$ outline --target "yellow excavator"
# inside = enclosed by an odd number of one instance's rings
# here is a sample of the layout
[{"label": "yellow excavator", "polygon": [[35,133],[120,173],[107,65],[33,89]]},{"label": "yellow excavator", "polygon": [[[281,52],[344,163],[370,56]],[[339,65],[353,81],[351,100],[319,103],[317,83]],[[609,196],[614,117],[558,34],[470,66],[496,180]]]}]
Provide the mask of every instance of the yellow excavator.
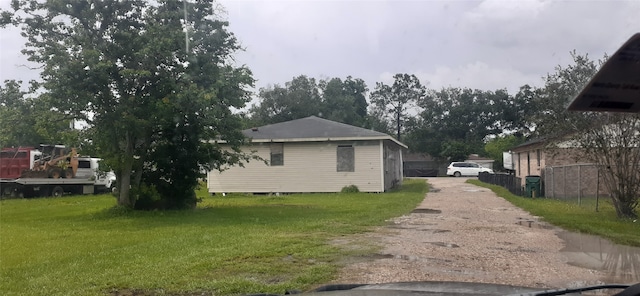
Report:
[{"label": "yellow excavator", "polygon": [[58,156],[51,155],[51,156],[47,158],[45,157],[35,160],[32,169],[23,171],[20,177],[23,178],[52,178],[56,179],[61,178],[74,178],[78,169],[78,154],[76,148],[72,148],[70,153],[64,153],[64,150],[60,149]]}]

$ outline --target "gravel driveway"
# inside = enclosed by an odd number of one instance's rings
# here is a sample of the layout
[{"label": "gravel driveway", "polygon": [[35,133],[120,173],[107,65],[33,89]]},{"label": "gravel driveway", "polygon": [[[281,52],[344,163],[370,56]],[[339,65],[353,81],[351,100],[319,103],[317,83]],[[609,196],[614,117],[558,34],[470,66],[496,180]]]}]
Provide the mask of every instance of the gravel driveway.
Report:
[{"label": "gravel driveway", "polygon": [[335,242],[346,247],[374,244],[381,247],[379,253],[351,262],[342,269],[339,278],[333,283],[374,283],[416,281],[455,281],[493,283],[544,288],[570,287],[601,283],[599,279],[603,276],[600,272],[568,265],[566,259],[559,251],[563,246],[563,241],[556,236],[557,229],[538,222],[537,218],[496,196],[491,190],[465,183],[466,178],[441,178],[427,178],[432,188],[423,201],[411,214],[393,219],[390,224],[365,235]]}]

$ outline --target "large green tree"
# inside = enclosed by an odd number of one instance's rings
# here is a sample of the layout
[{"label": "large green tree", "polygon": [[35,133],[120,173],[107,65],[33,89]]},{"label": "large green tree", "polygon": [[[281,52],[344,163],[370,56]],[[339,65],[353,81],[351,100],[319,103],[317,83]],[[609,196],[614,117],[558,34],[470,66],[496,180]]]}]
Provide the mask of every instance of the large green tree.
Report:
[{"label": "large green tree", "polygon": [[73,144],[78,142],[78,132],[70,128],[73,119],[52,107],[50,97],[46,94],[34,97],[25,91],[21,90],[21,82],[13,80],[7,80],[4,86],[0,86],[0,147],[21,146],[26,146],[37,147],[41,144]]},{"label": "large green tree", "polygon": [[494,169],[499,170],[504,170],[503,152],[507,152],[518,145],[523,143],[524,139],[520,133],[517,134],[503,135],[494,138],[488,141],[485,145],[484,149],[488,157],[494,159]]},{"label": "large green tree", "polygon": [[557,66],[555,72],[548,74],[535,106],[539,110],[532,119],[535,126],[537,135],[549,138],[551,148],[561,143],[564,148],[568,145],[578,152],[576,158],[589,161],[598,165],[600,176],[605,186],[609,191],[611,200],[619,218],[636,218],[640,194],[640,148],[640,116],[636,114],[626,114],[587,112],[571,112],[566,110],[566,106],[597,72],[604,60],[593,61],[586,55],[577,55],[574,50],[571,54],[573,58],[573,63],[567,66]]},{"label": "large green tree", "polygon": [[573,59],[573,63],[566,66],[559,65],[555,68],[555,72],[549,73],[545,78],[545,85],[539,90],[535,91],[535,98],[531,103],[531,107],[528,119],[534,129],[533,136],[541,137],[557,136],[573,132],[567,127],[588,124],[588,118],[581,112],[570,112],[565,109],[569,103],[580,91],[596,73],[603,61],[596,61],[592,60],[586,55],[581,55],[573,51],[571,55]]},{"label": "large green tree", "polygon": [[259,93],[260,102],[252,107],[246,121],[253,125],[260,125],[269,124],[297,119],[313,115],[327,119],[357,126],[367,126],[367,109],[368,105],[366,100],[367,86],[363,80],[349,76],[344,80],[337,78],[318,81],[301,74],[282,86],[277,84],[261,89]]},{"label": "large green tree", "polygon": [[497,125],[507,134],[518,133],[524,136],[529,136],[535,128],[535,124],[530,120],[538,110],[535,106],[537,100],[541,94],[541,89],[533,87],[529,85],[522,85],[515,95],[499,95],[502,97],[494,100],[495,105]]},{"label": "large green tree", "polygon": [[[196,201],[193,190],[202,171],[217,168],[226,163],[236,163],[244,157],[237,148],[243,141],[239,119],[229,108],[242,108],[248,100],[247,86],[253,83],[249,70],[231,64],[232,54],[239,49],[236,39],[227,29],[227,23],[216,18],[213,1],[198,1],[190,3],[163,0],[151,2],[141,0],[103,1],[73,0],[39,1],[13,1],[11,11],[2,13],[3,25],[10,21],[21,28],[28,39],[26,53],[31,61],[42,64],[41,85],[49,95],[55,108],[61,112],[86,121],[90,127],[85,132],[88,142],[115,172],[118,179],[118,204],[128,207],[193,207]],[[222,150],[212,140],[225,139],[234,149]]]},{"label": "large green tree", "polygon": [[394,82],[390,85],[378,82],[375,89],[371,94],[371,103],[379,110],[378,113],[385,116],[384,118],[394,126],[396,137],[400,141],[405,126],[404,124],[409,116],[408,111],[416,106],[417,102],[422,99],[425,94],[425,89],[418,78],[412,74],[398,74],[394,75]]},{"label": "large green tree", "polygon": [[260,102],[252,107],[250,111],[252,121],[257,125],[262,125],[282,122],[305,117],[313,115],[317,116],[321,115],[321,109],[322,99],[320,86],[314,78],[310,78],[304,75],[300,75],[287,82],[283,86],[276,84],[260,89],[259,94]]},{"label": "large green tree", "polygon": [[361,79],[355,79],[350,76],[344,81],[339,78],[333,78],[327,81],[321,81],[322,97],[322,116],[327,119],[357,126],[366,126],[367,109],[368,105],[366,98],[367,88],[365,82]]},{"label": "large green tree", "polygon": [[463,160],[471,153],[484,154],[484,142],[490,136],[502,133],[504,128],[513,124],[505,120],[503,107],[510,98],[506,90],[487,91],[451,87],[438,90],[430,90],[424,98],[419,101],[418,105],[422,110],[418,116],[415,126],[411,127],[408,138],[410,146],[417,152],[425,152],[439,159],[455,161]]}]

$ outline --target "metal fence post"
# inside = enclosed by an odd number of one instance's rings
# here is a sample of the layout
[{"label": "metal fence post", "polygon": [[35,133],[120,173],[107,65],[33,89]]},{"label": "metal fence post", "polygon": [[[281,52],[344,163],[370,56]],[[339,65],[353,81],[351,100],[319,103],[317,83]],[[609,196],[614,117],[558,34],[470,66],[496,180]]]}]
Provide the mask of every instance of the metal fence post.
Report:
[{"label": "metal fence post", "polygon": [[567,199],[566,184],[566,172],[567,166],[563,167],[563,198],[566,199]]},{"label": "metal fence post", "polygon": [[578,165],[578,205],[581,205],[582,189],[582,173],[581,175],[582,169],[581,171],[582,165]]},{"label": "metal fence post", "polygon": [[600,166],[597,166],[596,164],[597,174],[596,192],[596,212],[600,211],[599,210],[598,205],[599,207],[599,200],[600,182]]},{"label": "metal fence post", "polygon": [[555,178],[554,167],[551,167],[552,183],[551,181],[552,186],[552,190],[551,192],[552,198],[553,198],[557,197],[555,195]]}]

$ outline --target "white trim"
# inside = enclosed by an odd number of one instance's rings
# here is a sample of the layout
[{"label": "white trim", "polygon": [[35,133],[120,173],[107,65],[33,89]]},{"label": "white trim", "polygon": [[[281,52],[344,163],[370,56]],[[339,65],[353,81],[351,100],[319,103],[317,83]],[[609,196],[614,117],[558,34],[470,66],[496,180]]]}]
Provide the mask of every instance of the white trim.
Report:
[{"label": "white trim", "polygon": [[402,149],[399,149],[400,162],[400,174],[401,178],[400,182],[403,182],[404,176],[404,166],[403,157],[403,153]]},{"label": "white trim", "polygon": [[380,161],[381,167],[380,165],[381,171],[381,192],[385,192],[385,184],[386,186],[385,179],[385,168],[384,149],[384,140],[380,140]]},{"label": "white trim", "polygon": [[[404,148],[409,148],[406,145],[398,141],[394,137],[388,136],[379,136],[357,137],[345,137],[327,138],[323,137],[309,138],[285,138],[263,139],[255,139],[247,138],[253,143],[257,143],[280,142],[321,142],[344,141],[355,141],[378,140],[390,140],[400,146]],[[224,140],[213,140],[212,142],[217,143],[224,144],[228,143]]]}]

